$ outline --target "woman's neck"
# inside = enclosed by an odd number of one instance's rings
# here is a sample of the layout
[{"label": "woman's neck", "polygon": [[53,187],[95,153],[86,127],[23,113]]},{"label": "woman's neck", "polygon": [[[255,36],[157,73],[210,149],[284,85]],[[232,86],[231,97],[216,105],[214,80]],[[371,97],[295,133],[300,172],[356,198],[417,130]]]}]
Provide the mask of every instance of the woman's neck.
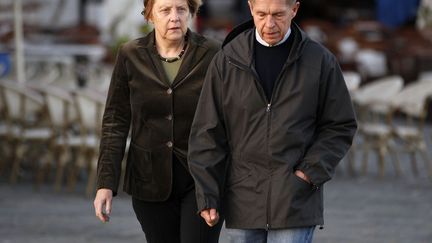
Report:
[{"label": "woman's neck", "polygon": [[156,37],[156,47],[158,52],[160,56],[168,58],[178,56],[180,52],[181,52],[184,46],[184,38],[181,39],[177,41],[169,41],[165,39],[159,38]]}]

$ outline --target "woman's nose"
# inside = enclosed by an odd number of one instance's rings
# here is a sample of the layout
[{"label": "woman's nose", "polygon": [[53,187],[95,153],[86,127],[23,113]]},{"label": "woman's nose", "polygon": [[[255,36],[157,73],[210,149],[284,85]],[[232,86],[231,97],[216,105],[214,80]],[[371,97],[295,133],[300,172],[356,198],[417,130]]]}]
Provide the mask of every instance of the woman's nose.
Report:
[{"label": "woman's nose", "polygon": [[170,21],[175,22],[176,22],[180,20],[179,13],[175,10],[173,10],[170,15]]}]

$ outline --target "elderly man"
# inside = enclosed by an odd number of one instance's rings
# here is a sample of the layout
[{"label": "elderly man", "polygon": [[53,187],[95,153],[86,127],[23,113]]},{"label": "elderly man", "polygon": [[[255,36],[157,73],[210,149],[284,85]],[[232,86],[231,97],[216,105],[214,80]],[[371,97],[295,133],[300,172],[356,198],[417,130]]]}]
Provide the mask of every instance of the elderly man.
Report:
[{"label": "elderly man", "polygon": [[315,227],[323,224],[323,184],[331,178],[337,165],[351,145],[357,126],[349,94],[336,58],[325,48],[308,38],[302,30],[292,21],[301,4],[294,0],[248,0],[253,21],[240,27],[229,34],[222,50],[218,52],[209,66],[192,127],[189,143],[189,167],[196,184],[196,193],[199,212],[209,225],[217,224],[220,212],[225,216],[228,235],[231,242],[311,242]]}]

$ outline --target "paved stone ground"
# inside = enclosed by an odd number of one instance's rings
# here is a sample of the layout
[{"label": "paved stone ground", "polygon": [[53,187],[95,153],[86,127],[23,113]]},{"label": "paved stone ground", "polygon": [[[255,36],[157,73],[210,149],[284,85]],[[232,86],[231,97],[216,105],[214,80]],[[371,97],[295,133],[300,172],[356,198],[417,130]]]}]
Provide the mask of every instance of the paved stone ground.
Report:
[{"label": "paved stone ground", "polygon": [[[362,177],[349,177],[339,171],[333,180],[326,185],[325,192],[325,230],[316,230],[314,242],[343,243],[347,242],[358,243],[368,242],[373,243],[427,243],[432,242],[432,181],[428,180],[426,176],[416,179],[407,171],[406,175],[400,178],[395,177],[389,172],[384,179],[380,180],[373,174]],[[123,194],[115,198],[111,222],[104,224],[99,222],[94,215],[92,205],[92,198],[83,197],[83,191],[54,193],[52,187],[44,186],[38,191],[34,191],[29,182],[22,182],[15,186],[11,186],[4,182],[0,182],[0,243],[23,243],[32,242],[36,243],[103,242],[146,242],[133,213],[129,197]],[[220,243],[226,242],[226,236],[223,230]]]},{"label": "paved stone ground", "polygon": [[[432,180],[428,178],[423,164],[419,163],[420,176],[413,176],[407,157],[401,157],[403,173],[402,177],[396,177],[392,167],[388,164],[383,180],[377,177],[376,158],[370,156],[368,175],[362,176],[351,176],[345,173],[346,165],[342,162],[336,173],[335,178],[325,185],[325,230],[316,230],[313,243],[432,243]],[[33,190],[30,180],[24,180],[13,186],[8,184],[4,175],[0,175],[0,243],[73,243],[94,242],[115,243],[126,242],[130,243],[145,242],[145,238],[133,213],[129,196],[121,193],[114,201],[111,222],[104,224],[98,221],[94,215],[93,206],[93,198],[84,197],[84,185],[79,185],[75,192],[63,192],[55,193],[52,186],[44,185],[37,191]],[[222,230],[220,242],[225,243],[226,239],[225,231]],[[356,171],[359,167],[360,155],[357,155]],[[428,137],[428,144],[431,149],[431,143]]]}]

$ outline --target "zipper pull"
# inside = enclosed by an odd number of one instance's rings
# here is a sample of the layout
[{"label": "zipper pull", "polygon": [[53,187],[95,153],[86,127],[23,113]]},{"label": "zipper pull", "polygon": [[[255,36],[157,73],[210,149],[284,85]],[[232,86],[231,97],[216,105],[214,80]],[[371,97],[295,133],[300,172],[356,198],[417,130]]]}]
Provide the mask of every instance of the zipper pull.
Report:
[{"label": "zipper pull", "polygon": [[269,104],[271,103],[267,104],[266,112],[270,112],[271,110],[271,104]]},{"label": "zipper pull", "polygon": [[270,226],[267,222],[266,226],[266,230],[269,231],[270,230]]}]

